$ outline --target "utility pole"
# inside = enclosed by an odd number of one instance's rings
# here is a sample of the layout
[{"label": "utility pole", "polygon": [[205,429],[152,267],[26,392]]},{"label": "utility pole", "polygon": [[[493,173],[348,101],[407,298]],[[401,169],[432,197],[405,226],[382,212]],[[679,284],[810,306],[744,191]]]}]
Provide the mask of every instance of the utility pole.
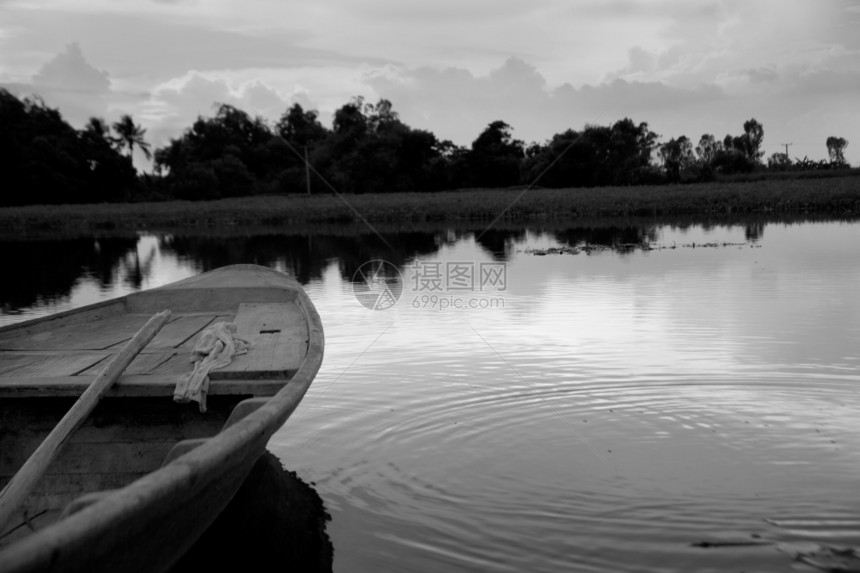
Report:
[{"label": "utility pole", "polygon": [[792,143],[781,143],[780,145],[786,146],[785,147],[785,155],[787,159],[788,157],[788,147],[794,144]]},{"label": "utility pole", "polygon": [[309,164],[307,146],[304,146],[304,156],[306,171],[307,194],[310,195],[311,193],[311,186],[310,177]]}]

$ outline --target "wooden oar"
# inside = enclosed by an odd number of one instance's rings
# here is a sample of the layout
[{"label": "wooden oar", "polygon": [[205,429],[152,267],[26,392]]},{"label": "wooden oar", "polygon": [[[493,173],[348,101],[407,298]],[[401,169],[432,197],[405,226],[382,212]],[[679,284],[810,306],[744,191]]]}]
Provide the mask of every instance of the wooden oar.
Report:
[{"label": "wooden oar", "polygon": [[170,310],[165,310],[153,316],[134,336],[109,363],[90,385],[0,493],[0,533],[4,529],[8,521],[24,500],[28,497],[39,480],[56,457],[72,432],[82,424],[103,396],[137,355],[152,339],[170,318]]}]

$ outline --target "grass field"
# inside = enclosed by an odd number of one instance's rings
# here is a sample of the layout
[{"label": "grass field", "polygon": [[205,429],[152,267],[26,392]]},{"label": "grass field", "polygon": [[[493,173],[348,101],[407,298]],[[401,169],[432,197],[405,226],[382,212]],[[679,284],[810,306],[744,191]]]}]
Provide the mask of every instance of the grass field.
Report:
[{"label": "grass field", "polygon": [[800,214],[831,215],[835,217],[860,216],[860,176],[672,186],[558,189],[480,189],[425,193],[399,193],[338,196],[324,195],[259,196],[204,202],[177,201],[152,203],[33,206],[0,208],[0,232],[72,232],[122,231],[179,229],[221,229],[246,226],[276,226],[360,223],[364,220],[388,224],[442,221],[505,221],[566,220],[581,218],[644,217],[685,215]]}]

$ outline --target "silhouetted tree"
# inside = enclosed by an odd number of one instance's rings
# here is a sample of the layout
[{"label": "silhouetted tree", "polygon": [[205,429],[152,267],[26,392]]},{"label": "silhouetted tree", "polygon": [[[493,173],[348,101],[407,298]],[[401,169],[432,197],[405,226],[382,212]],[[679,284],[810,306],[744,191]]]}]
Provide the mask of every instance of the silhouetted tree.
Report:
[{"label": "silhouetted tree", "polygon": [[111,146],[117,145],[117,140],[111,136],[110,129],[108,125],[103,119],[95,117],[91,117],[82,131],[82,135],[90,138],[95,141],[102,141]]},{"label": "silhouetted tree", "polygon": [[261,117],[252,118],[245,112],[227,104],[221,104],[213,118],[199,117],[181,138],[171,140],[168,146],[156,151],[155,162],[159,169],[167,172],[166,183],[170,191],[180,198],[193,199],[212,199],[220,197],[254,194],[259,191],[262,184],[273,181],[283,166],[285,154],[274,145],[273,134]]},{"label": "silhouetted tree", "polygon": [[827,138],[826,143],[831,164],[842,167],[843,166],[847,166],[844,156],[844,149],[848,146],[848,142],[846,139],[839,137],[831,136]]},{"label": "silhouetted tree", "polygon": [[117,135],[117,143],[121,149],[128,148],[128,154],[131,158],[135,146],[139,147],[148,160],[152,158],[152,154],[150,150],[150,144],[145,141],[144,137],[146,130],[140,126],[135,124],[131,116],[127,114],[123,114],[119,121],[113,124],[113,128]]},{"label": "silhouetted tree", "polygon": [[651,157],[659,135],[650,130],[646,122],[635,124],[630,118],[625,118],[612,125],[610,133],[608,156],[608,165],[610,176],[609,183],[620,185],[638,184],[650,181],[653,176],[651,165]]},{"label": "silhouetted tree", "polygon": [[695,150],[699,160],[702,164],[707,165],[711,164],[719,152],[723,150],[723,143],[715,139],[712,134],[703,134]]},{"label": "silhouetted tree", "polygon": [[586,171],[594,159],[592,155],[592,149],[584,139],[583,134],[570,129],[560,133],[556,134],[545,144],[531,144],[527,150],[523,163],[523,180],[543,186],[550,187],[582,186],[587,184],[588,175]]},{"label": "silhouetted tree", "polygon": [[[505,187],[520,183],[556,187],[633,185],[693,179],[705,181],[717,173],[749,172],[761,164],[764,129],[755,118],[744,122],[744,134],[717,140],[710,134],[703,134],[695,148],[685,135],[657,146],[658,135],[645,123],[624,118],[610,125],[587,125],[580,131],[570,129],[554,135],[549,141],[527,145],[513,137],[511,126],[500,120],[489,123],[468,148],[438,140],[433,133],[406,126],[387,98],[370,104],[359,95],[335,111],[331,130],[321,125],[316,111],[306,111],[297,103],[286,109],[272,129],[265,120],[223,103],[212,117],[199,117],[182,135],[154,153],[156,174],[140,177],[150,196],[207,199],[270,192],[304,192],[306,187],[305,148],[314,171],[325,179],[311,188],[322,193],[330,186],[341,192],[382,192],[460,188],[468,186]],[[150,156],[144,130],[126,114],[109,129],[103,120],[94,117],[78,132],[39,100],[21,100],[0,89],[0,162],[5,184],[0,204],[114,201],[135,198],[141,187],[130,159],[136,146]],[[832,136],[827,141],[830,162],[798,161],[795,168],[821,169],[844,165],[844,150],[848,141]],[[791,163],[779,153],[768,158],[770,169],[784,168]],[[651,159],[656,149],[662,168]]]},{"label": "silhouetted tree", "polygon": [[273,141],[270,148],[282,161],[275,186],[278,191],[294,192],[306,188],[307,182],[305,178],[307,171],[304,164],[304,155],[309,147],[313,154],[316,145],[323,141],[330,135],[327,129],[318,121],[318,113],[313,110],[306,111],[296,102],[283,114],[275,126],[275,131],[282,139]]},{"label": "silhouetted tree", "polygon": [[0,205],[11,205],[47,203],[74,203],[124,200],[131,197],[137,186],[134,170],[130,162],[111,148],[102,120],[92,121],[80,133],[64,121],[58,110],[47,107],[40,99],[19,99],[4,89],[0,89],[0,171],[3,175],[3,184],[0,188]]},{"label": "silhouetted tree", "polygon": [[787,171],[791,166],[791,160],[785,153],[779,152],[775,152],[767,159],[768,169],[776,171]]},{"label": "silhouetted tree", "polygon": [[651,154],[658,136],[648,128],[648,123],[635,124],[628,117],[610,126],[587,125],[581,133],[571,129],[556,135],[544,146],[539,146],[530,151],[523,163],[523,181],[531,183],[539,178],[539,184],[550,187],[571,187],[639,184],[659,181],[663,178],[651,164]]},{"label": "silhouetted tree", "polygon": [[333,119],[333,130],[334,134],[346,139],[354,140],[362,136],[367,129],[367,118],[364,112],[365,105],[363,96],[357,96],[350,102],[335,111]]},{"label": "silhouetted tree", "polygon": [[722,150],[718,151],[711,163],[714,172],[726,174],[743,173],[747,173],[752,172],[755,168],[755,163],[748,158],[745,154],[734,147],[724,147]]},{"label": "silhouetted tree", "polygon": [[505,187],[515,185],[520,182],[520,163],[524,156],[524,145],[522,141],[513,139],[510,126],[502,121],[498,120],[490,123],[473,142],[467,156],[468,170],[466,184],[471,186],[488,187]]},{"label": "silhouetted tree", "polygon": [[276,124],[275,132],[300,150],[305,146],[324,139],[328,134],[326,128],[318,121],[318,112],[314,110],[305,111],[300,104],[295,103],[284,113]]},{"label": "silhouetted tree", "polygon": [[760,150],[764,134],[763,126],[755,119],[750,119],[744,123],[744,134],[738,136],[726,135],[723,141],[722,149],[718,149],[709,163],[714,171],[727,174],[753,171],[760,162],[763,152]]},{"label": "silhouetted tree", "polygon": [[681,180],[681,171],[688,168],[693,164],[694,160],[692,144],[688,138],[683,135],[676,139],[672,139],[666,143],[660,146],[658,151],[663,163],[669,181],[678,182]]},{"label": "silhouetted tree", "polygon": [[107,125],[102,119],[93,117],[78,134],[81,150],[85,157],[88,170],[90,184],[86,191],[86,196],[81,198],[81,202],[125,201],[131,198],[132,189],[135,185],[136,173],[130,157],[124,157],[115,148],[117,141],[110,135],[110,131]]},{"label": "silhouetted tree", "polygon": [[763,140],[764,132],[763,126],[756,119],[750,119],[743,124],[744,130],[744,134],[739,136],[726,135],[724,142],[724,151],[734,150],[743,155],[753,167],[759,163],[763,153],[760,148]]},{"label": "silhouetted tree", "polygon": [[760,148],[764,137],[764,130],[762,125],[755,119],[750,119],[743,124],[744,130],[744,139],[745,153],[750,160],[756,163],[760,162],[763,152]]},{"label": "silhouetted tree", "polygon": [[382,131],[389,127],[398,125],[403,125],[399,119],[399,114],[393,111],[393,105],[389,100],[382,98],[375,105],[371,104],[365,104],[365,112],[368,129],[374,132]]},{"label": "silhouetted tree", "polygon": [[375,104],[366,103],[360,96],[335,111],[332,131],[313,153],[311,160],[337,190],[345,192],[382,192],[439,189],[447,180],[444,175],[449,160],[441,155],[446,146],[440,144],[431,132],[413,129],[401,122],[390,101],[382,99]]}]

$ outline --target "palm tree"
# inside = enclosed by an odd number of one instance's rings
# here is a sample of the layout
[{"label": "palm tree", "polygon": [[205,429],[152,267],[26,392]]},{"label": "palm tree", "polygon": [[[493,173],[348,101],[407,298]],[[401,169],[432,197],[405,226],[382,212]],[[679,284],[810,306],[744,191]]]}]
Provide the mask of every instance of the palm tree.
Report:
[{"label": "palm tree", "polygon": [[95,138],[107,141],[112,143],[116,140],[110,136],[109,128],[103,119],[96,117],[91,117],[86,125],[84,129],[85,133],[94,137]]},{"label": "palm tree", "polygon": [[140,126],[135,124],[131,116],[127,114],[121,116],[120,121],[113,124],[113,129],[116,131],[119,148],[128,147],[128,153],[131,158],[134,147],[136,144],[143,152],[147,159],[151,159],[152,155],[150,149],[151,145],[144,140],[145,129]]},{"label": "palm tree", "polygon": [[80,134],[81,139],[84,144],[88,146],[90,155],[103,155],[105,150],[114,153],[114,148],[117,144],[117,139],[111,136],[110,130],[107,123],[103,119],[95,117],[91,117]]}]

